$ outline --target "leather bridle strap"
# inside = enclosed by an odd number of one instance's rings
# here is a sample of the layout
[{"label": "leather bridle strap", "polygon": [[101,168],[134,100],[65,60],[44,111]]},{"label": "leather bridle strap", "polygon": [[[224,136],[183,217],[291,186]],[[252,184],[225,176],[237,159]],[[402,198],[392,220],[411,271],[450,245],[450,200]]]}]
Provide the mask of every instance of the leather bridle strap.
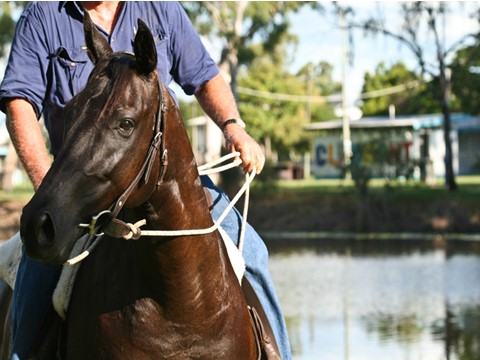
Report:
[{"label": "leather bridle strap", "polygon": [[[164,135],[163,131],[165,128],[165,113],[166,109],[164,101],[163,86],[158,81],[159,93],[159,101],[158,110],[155,118],[154,127],[154,134],[148,150],[147,155],[142,166],[137,174],[125,191],[121,194],[117,200],[110,208],[110,210],[105,210],[94,216],[89,224],[79,224],[80,227],[89,229],[90,235],[100,236],[104,233],[111,235],[119,233],[115,227],[119,225],[122,228],[124,223],[116,218],[132,193],[142,181],[145,185],[149,180],[154,161],[161,147],[162,152],[161,159],[161,167],[156,184],[158,186],[166,170],[167,160],[167,151],[165,148],[165,142],[161,140]],[[99,217],[108,215],[110,221],[106,223],[97,225]],[[103,227],[103,232],[99,233],[96,232],[98,227]]]},{"label": "leather bridle strap", "polygon": [[163,92],[163,88],[160,82],[158,82],[159,100],[158,110],[155,118],[154,131],[154,135],[144,162],[139,172],[125,191],[117,200],[111,212],[112,219],[116,218],[131,194],[142,180],[145,185],[148,181],[150,176],[154,161],[159,150],[161,144],[163,149],[165,145],[162,139],[161,127],[164,128],[165,115],[165,109]]}]

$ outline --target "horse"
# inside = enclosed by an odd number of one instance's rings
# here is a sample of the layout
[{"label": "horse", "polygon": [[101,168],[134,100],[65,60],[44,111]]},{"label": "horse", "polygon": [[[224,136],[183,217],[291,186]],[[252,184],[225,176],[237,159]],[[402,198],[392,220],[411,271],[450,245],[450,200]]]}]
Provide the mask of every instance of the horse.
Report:
[{"label": "horse", "polygon": [[[95,65],[84,89],[71,100],[64,109],[65,129],[63,146],[37,191],[22,211],[20,231],[25,251],[32,259],[51,264],[65,264],[78,238],[85,234],[85,223],[89,224],[90,232],[96,236],[112,224],[134,223],[146,219],[145,229],[160,229],[167,230],[209,228],[213,224],[207,199],[201,184],[195,160],[178,107],[157,75],[157,58],[153,36],[147,26],[140,20],[134,42],[134,53],[114,52],[86,14],[84,24],[88,53]],[[266,358],[265,350],[259,349],[256,328],[240,284],[228,259],[225,246],[218,231],[207,234],[156,236],[130,241],[104,235],[79,268],[59,342],[63,359],[255,359]]]}]

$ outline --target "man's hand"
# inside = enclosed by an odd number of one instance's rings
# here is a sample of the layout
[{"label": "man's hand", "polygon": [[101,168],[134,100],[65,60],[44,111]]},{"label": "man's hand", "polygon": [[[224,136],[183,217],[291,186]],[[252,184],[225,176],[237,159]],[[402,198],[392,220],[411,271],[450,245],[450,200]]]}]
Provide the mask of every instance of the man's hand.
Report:
[{"label": "man's hand", "polygon": [[231,152],[240,151],[240,157],[242,161],[241,166],[246,173],[255,170],[258,175],[263,169],[265,162],[265,157],[260,146],[253,138],[248,135],[244,129],[237,124],[230,124],[224,128],[224,134],[226,141],[226,148]]},{"label": "man's hand", "polygon": [[264,155],[258,143],[251,137],[246,132],[238,123],[231,123],[225,126],[224,123],[227,119],[239,119],[240,117],[234,98],[229,85],[225,81],[221,75],[217,75],[198,89],[195,95],[199,103],[204,110],[223,131],[226,141],[227,150],[232,152],[239,151],[242,162],[241,166],[246,172],[250,172],[255,168],[257,175],[263,169],[265,161]]}]

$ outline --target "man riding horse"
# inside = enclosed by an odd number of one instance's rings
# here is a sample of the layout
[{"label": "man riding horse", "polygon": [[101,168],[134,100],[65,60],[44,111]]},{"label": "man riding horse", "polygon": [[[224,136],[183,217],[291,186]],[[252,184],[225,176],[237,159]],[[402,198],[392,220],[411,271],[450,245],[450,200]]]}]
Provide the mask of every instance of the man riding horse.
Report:
[{"label": "man riding horse", "polygon": [[[51,155],[56,156],[62,147],[64,127],[62,109],[69,100],[83,88],[93,67],[86,52],[83,30],[83,15],[86,10],[114,50],[132,51],[134,37],[137,30],[137,19],[142,18],[153,33],[158,57],[158,73],[163,83],[168,84],[174,79],[188,94],[194,94],[205,111],[222,129],[230,151],[240,151],[244,171],[263,168],[264,158],[259,146],[244,130],[231,91],[220,75],[217,67],[206,51],[181,7],[177,3],[93,2],[61,2],[57,3],[32,3],[27,6],[18,23],[9,61],[3,82],[0,89],[0,103],[2,111],[6,112],[8,129],[17,152],[37,190],[50,166],[50,161],[37,120],[42,114],[49,134]],[[13,354],[22,360],[28,355],[50,304],[51,293],[59,275],[60,267],[41,264],[23,255],[20,265],[14,296],[14,325]],[[260,298],[269,318],[280,346],[283,358],[287,360],[291,356],[284,321],[267,267],[268,254],[262,241],[253,229],[248,225],[244,250],[248,277]],[[202,183],[210,192],[214,200],[213,219],[218,218],[228,202],[225,194],[206,177],[202,177]],[[222,225],[234,242],[238,241],[240,217],[236,212],[229,215]]]}]

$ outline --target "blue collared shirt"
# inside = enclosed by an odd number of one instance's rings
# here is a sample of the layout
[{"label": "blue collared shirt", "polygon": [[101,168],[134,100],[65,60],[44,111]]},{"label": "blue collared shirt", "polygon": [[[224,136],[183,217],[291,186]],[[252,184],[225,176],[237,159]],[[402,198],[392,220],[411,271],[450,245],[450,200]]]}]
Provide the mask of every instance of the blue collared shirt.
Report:
[{"label": "blue collared shirt", "polygon": [[[38,119],[43,114],[46,126],[49,133],[51,145],[50,152],[55,155],[61,146],[64,126],[61,111],[67,102],[85,86],[93,65],[86,53],[83,25],[83,9],[74,2],[31,2],[26,8],[18,22],[5,75],[0,88],[0,98],[1,110],[4,111],[4,100],[10,98],[24,98],[34,106]],[[182,7],[177,2],[147,2],[125,1],[117,22],[111,34],[99,28],[110,44],[114,51],[126,51],[133,52],[133,44],[138,18],[142,19],[152,31],[156,45],[158,57],[158,69],[160,78],[167,86],[174,79],[189,96],[195,93],[200,86],[218,74],[218,68],[206,50]]]}]

